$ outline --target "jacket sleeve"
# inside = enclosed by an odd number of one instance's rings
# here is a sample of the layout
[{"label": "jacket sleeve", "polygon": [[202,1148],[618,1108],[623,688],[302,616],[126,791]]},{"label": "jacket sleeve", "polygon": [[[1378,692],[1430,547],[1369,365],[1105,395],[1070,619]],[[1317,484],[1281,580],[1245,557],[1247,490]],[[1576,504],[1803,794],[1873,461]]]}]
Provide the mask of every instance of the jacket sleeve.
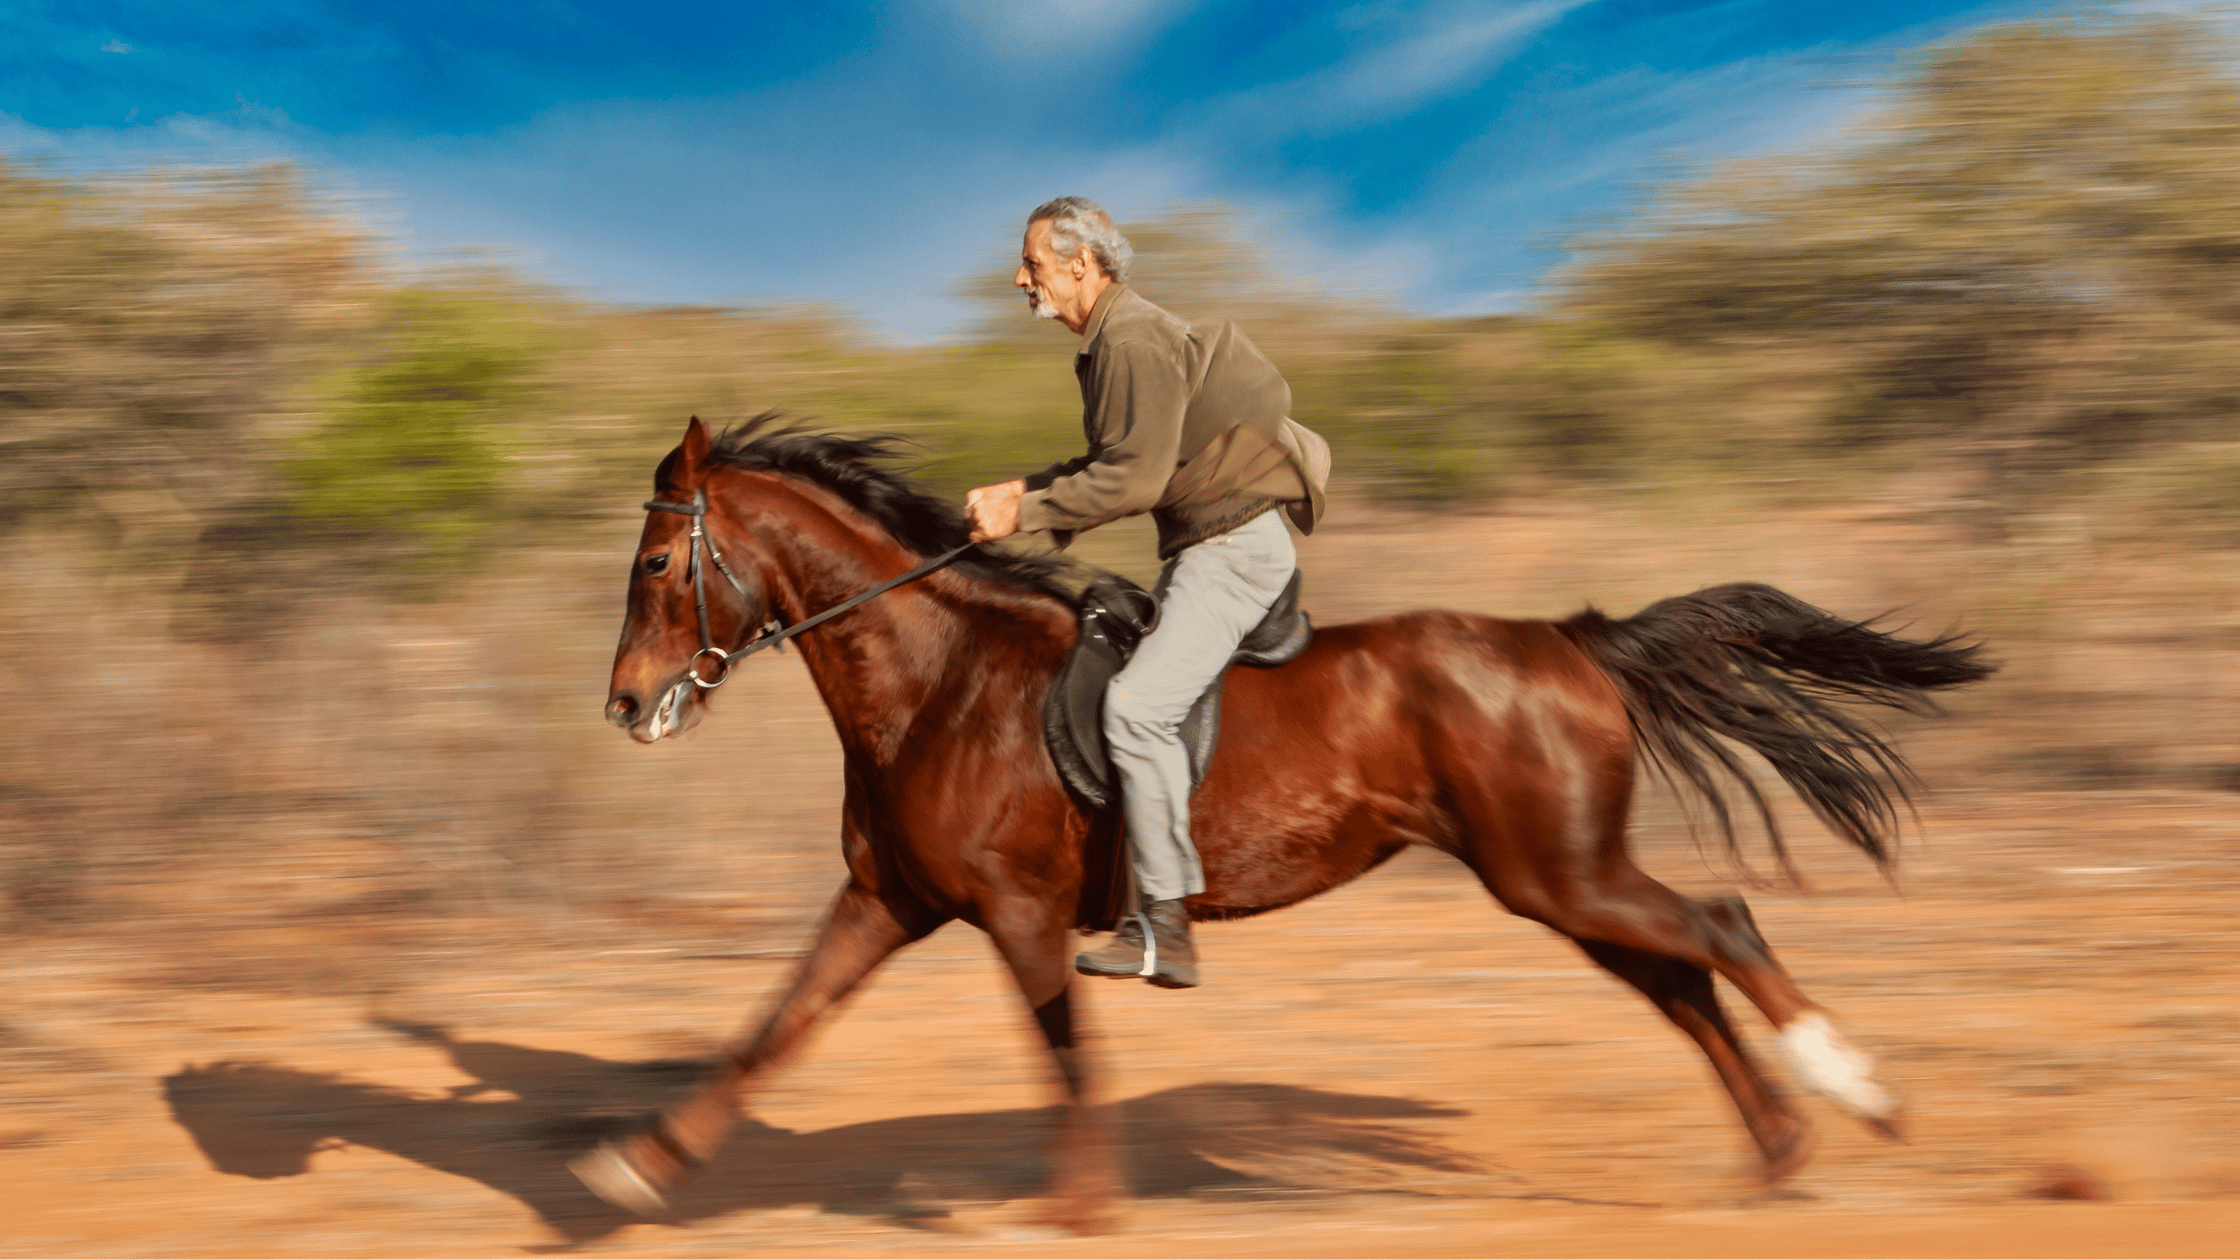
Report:
[{"label": "jacket sleeve", "polygon": [[1163,495],[1176,470],[1189,391],[1186,367],[1178,356],[1138,341],[1106,345],[1093,370],[1090,430],[1096,435],[1094,448],[1086,459],[1052,467],[1047,485],[1029,490],[1021,499],[1020,529],[1027,531],[1056,530],[1076,532],[1152,509]]},{"label": "jacket sleeve", "polygon": [[1057,463],[1041,471],[1027,475],[1023,480],[1027,490],[1034,491],[1045,489],[1057,479],[1069,476],[1082,470],[1095,460],[1094,452]]}]

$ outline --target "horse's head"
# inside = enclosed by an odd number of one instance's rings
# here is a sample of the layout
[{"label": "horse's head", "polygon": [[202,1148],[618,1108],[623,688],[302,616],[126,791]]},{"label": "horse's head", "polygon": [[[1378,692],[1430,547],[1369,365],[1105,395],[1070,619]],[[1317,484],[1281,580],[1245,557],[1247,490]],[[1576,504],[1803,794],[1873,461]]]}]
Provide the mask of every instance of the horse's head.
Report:
[{"label": "horse's head", "polygon": [[[694,416],[679,447],[666,456],[656,475],[656,491],[632,566],[625,623],[621,632],[606,708],[607,719],[645,744],[685,731],[699,722],[704,695],[725,678],[725,651],[735,649],[770,616],[755,575],[724,554],[725,540],[739,537],[722,523],[708,489],[710,437],[707,427]],[[698,530],[708,536],[696,543]]]},{"label": "horse's head", "polygon": [[350,1144],[335,1129],[373,1113],[377,1107],[411,1101],[410,1095],[336,1078],[263,1063],[223,1062],[205,1066],[189,1065],[163,1080],[164,1093],[175,1121],[187,1131],[217,1171],[266,1181],[308,1173],[313,1154]]}]

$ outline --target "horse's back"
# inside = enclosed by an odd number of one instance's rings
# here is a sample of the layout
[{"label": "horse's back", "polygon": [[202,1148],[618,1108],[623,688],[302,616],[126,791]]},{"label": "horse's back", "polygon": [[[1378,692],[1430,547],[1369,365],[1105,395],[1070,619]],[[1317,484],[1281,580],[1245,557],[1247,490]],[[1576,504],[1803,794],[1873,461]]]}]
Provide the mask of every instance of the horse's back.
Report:
[{"label": "horse's back", "polygon": [[1623,718],[1623,703],[1611,681],[1559,622],[1427,609],[1318,628],[1313,643],[1298,659],[1275,669],[1231,667],[1226,682],[1224,752],[1231,729],[1246,741],[1271,728],[1287,732],[1301,727],[1344,734],[1350,727],[1424,718],[1463,702],[1494,718],[1506,717],[1521,703],[1542,702],[1559,693],[1577,706],[1606,710],[1601,716]]},{"label": "horse's back", "polygon": [[1232,668],[1227,678],[1220,742],[1207,779],[1192,804],[1193,828],[1209,875],[1208,901],[1239,909],[1288,904],[1348,880],[1411,842],[1452,849],[1456,836],[1455,796],[1473,781],[1513,777],[1517,767],[1630,756],[1630,726],[1616,688],[1558,623],[1446,611],[1419,611],[1318,628],[1307,652],[1278,669]]}]

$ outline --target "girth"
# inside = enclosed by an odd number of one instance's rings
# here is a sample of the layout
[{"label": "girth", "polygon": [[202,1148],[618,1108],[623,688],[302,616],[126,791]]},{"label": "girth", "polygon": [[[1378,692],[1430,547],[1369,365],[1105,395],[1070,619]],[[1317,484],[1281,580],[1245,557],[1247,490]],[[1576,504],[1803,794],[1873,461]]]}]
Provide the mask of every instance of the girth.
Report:
[{"label": "girth", "polygon": [[[1105,687],[1156,625],[1159,611],[1153,595],[1123,578],[1112,576],[1093,581],[1082,594],[1077,643],[1046,698],[1042,717],[1047,748],[1062,778],[1096,810],[1112,809],[1118,799],[1102,724]],[[1312,640],[1309,615],[1298,606],[1302,575],[1297,569],[1262,621],[1240,643],[1230,665],[1278,666],[1300,655]],[[1194,703],[1179,731],[1189,762],[1193,789],[1203,782],[1217,744],[1224,669]]]}]

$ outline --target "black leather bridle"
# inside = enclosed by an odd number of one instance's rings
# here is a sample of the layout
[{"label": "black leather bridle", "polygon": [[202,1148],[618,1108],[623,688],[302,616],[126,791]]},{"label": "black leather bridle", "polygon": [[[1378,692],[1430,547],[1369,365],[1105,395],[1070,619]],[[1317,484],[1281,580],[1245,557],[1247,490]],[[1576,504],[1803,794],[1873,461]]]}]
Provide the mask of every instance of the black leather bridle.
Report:
[{"label": "black leather bridle", "polygon": [[[689,542],[689,575],[693,588],[700,647],[688,661],[687,676],[700,690],[712,689],[727,681],[732,662],[765,648],[780,647],[785,641],[853,609],[882,593],[916,580],[944,566],[972,547],[969,542],[943,553],[898,576],[881,583],[833,607],[787,627],[773,615],[753,640],[729,652],[714,645],[707,609],[706,582],[701,559],[702,552],[751,608],[751,600],[744,586],[727,565],[703,526],[708,509],[705,487],[696,489],[692,503],[684,504],[653,500],[644,503],[645,510],[682,514],[692,518]],[[699,661],[712,655],[717,664],[713,681],[701,677]]]}]

